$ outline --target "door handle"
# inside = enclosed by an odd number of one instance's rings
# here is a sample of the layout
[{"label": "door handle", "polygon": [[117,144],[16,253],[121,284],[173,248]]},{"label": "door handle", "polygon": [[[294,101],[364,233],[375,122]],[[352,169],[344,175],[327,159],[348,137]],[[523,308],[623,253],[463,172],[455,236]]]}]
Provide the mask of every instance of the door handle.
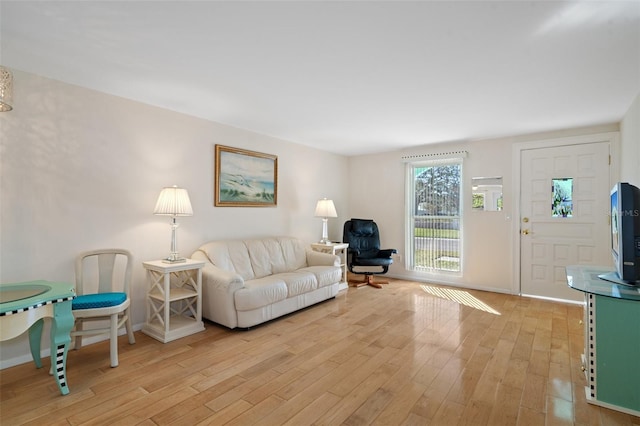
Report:
[{"label": "door handle", "polygon": [[524,229],[523,231],[522,229],[522,234],[525,235],[529,235],[530,231],[528,229]]}]

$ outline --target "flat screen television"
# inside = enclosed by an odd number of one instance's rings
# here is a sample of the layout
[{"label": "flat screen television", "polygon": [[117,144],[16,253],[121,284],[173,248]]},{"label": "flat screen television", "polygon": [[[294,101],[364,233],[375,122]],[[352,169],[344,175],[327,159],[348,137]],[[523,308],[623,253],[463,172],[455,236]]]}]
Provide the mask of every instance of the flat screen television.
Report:
[{"label": "flat screen television", "polygon": [[640,188],[625,182],[619,182],[612,188],[610,196],[611,206],[611,250],[618,280],[626,284],[640,285]]}]

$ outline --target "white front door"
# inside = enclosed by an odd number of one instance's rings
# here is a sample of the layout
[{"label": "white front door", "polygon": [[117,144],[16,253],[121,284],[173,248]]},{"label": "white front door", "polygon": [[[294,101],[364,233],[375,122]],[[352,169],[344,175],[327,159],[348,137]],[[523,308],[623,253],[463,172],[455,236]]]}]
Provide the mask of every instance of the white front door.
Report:
[{"label": "white front door", "polygon": [[580,301],[584,295],[567,287],[565,269],[567,265],[611,265],[609,226],[610,162],[610,142],[605,142],[589,143],[522,150],[520,154],[520,286],[521,294]]}]

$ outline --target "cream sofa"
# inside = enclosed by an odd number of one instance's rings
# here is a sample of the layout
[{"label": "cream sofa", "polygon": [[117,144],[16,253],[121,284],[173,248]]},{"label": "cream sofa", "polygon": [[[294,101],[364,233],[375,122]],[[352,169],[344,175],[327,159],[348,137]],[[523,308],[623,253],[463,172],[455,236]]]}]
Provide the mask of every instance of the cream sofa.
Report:
[{"label": "cream sofa", "polygon": [[299,240],[291,237],[270,237],[261,239],[214,241],[202,245],[190,258],[206,261],[202,274],[202,297],[203,317],[214,322],[230,328],[248,328],[333,297],[337,294],[342,272],[339,257],[329,254],[312,251]]}]

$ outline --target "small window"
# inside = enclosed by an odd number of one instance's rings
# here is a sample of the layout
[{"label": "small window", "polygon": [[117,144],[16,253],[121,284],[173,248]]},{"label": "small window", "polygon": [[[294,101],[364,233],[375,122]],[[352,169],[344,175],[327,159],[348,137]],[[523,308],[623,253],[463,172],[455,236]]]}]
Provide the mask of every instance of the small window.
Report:
[{"label": "small window", "polygon": [[502,190],[502,177],[476,177],[472,178],[472,209],[478,211],[501,211],[503,207]]},{"label": "small window", "polygon": [[472,196],[472,208],[475,210],[485,210],[485,195],[484,193],[480,193],[474,192]]},{"label": "small window", "polygon": [[573,204],[572,200],[573,190],[573,178],[554,178],[552,181],[552,217],[557,217],[570,218],[573,214]]}]

